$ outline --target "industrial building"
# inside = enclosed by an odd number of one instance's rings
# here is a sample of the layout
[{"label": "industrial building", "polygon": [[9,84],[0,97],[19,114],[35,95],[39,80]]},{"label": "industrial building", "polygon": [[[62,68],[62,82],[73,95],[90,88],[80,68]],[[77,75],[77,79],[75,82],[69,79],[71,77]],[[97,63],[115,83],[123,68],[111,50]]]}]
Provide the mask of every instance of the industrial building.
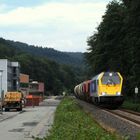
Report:
[{"label": "industrial building", "polygon": [[21,91],[24,95],[24,96],[28,95],[29,91],[29,75],[21,73],[20,74],[20,87],[19,91]]},{"label": "industrial building", "polygon": [[[4,91],[2,92],[6,93],[8,91],[18,91],[19,89],[19,85],[20,87],[19,82],[20,68],[20,64],[17,62],[10,62],[9,60],[5,59],[0,59],[0,92]],[[1,93],[0,96],[1,98]]]},{"label": "industrial building", "polygon": [[43,101],[44,95],[44,83],[43,82],[33,81],[29,83],[29,93],[26,97],[26,102],[27,100],[26,105],[29,106],[38,106],[41,101]]},{"label": "industrial building", "polygon": [[29,83],[29,93],[30,95],[41,96],[43,97],[44,95],[44,83],[43,82],[33,81]]}]

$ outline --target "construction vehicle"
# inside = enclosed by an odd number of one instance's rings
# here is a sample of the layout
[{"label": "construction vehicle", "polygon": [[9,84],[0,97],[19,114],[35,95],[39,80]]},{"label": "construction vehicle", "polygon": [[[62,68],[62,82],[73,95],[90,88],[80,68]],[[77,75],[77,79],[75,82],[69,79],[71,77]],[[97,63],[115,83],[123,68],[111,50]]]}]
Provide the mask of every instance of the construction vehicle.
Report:
[{"label": "construction vehicle", "polygon": [[20,92],[8,92],[5,94],[3,106],[5,109],[5,111],[9,111],[11,109],[16,109],[18,111],[22,111],[24,98],[23,99],[23,94]]}]

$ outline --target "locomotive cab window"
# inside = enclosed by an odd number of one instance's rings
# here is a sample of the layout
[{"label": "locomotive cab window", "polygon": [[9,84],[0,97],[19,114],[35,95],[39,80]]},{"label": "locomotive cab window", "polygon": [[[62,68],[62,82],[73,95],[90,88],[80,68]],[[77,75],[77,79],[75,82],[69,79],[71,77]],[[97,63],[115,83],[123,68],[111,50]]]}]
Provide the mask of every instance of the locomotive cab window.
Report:
[{"label": "locomotive cab window", "polygon": [[118,74],[119,73],[114,72],[116,73],[112,72],[108,72],[104,73],[104,74],[101,80],[102,84],[110,84],[108,85],[120,84],[121,80]]}]

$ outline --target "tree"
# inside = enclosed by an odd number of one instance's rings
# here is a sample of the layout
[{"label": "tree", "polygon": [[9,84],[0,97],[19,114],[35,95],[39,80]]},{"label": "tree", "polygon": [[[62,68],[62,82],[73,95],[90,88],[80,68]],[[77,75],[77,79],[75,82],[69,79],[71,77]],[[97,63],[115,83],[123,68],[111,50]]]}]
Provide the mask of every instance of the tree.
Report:
[{"label": "tree", "polygon": [[89,52],[86,53],[86,57],[88,62],[92,69],[93,74],[96,74],[102,71],[106,71],[110,70],[115,71],[119,71],[123,75],[124,81],[124,93],[128,95],[133,95],[135,86],[136,86],[140,87],[140,33],[140,27],[139,29],[140,21],[140,1],[138,0],[133,1],[131,0],[125,1],[127,0],[123,0],[123,2],[112,1],[107,5],[107,9],[104,16],[102,21],[98,27],[97,32],[90,37],[89,38],[87,42],[90,47],[89,48]]},{"label": "tree", "polygon": [[130,50],[128,51],[131,52],[131,57],[130,56],[129,61],[131,58],[130,68],[130,75],[128,75],[129,87],[129,94],[133,94],[135,86],[136,86],[140,87],[140,27],[139,29],[140,21],[140,10],[139,12],[140,6],[140,1],[138,0],[133,0],[135,1],[130,0],[126,2],[125,0],[124,1],[124,2],[127,8],[127,14],[128,12],[127,21],[127,34],[125,38],[126,39],[125,42],[128,47],[129,45]]},{"label": "tree", "polygon": [[123,29],[124,23],[124,18],[125,14],[124,9],[124,5],[116,1],[112,1],[112,2],[108,4],[106,12],[104,16],[103,15],[103,20],[100,24],[97,29],[97,33],[96,33],[90,37],[89,38],[87,42],[90,47],[90,49],[89,47],[90,52],[86,54],[86,56],[89,62],[92,66],[93,72],[95,74],[99,73],[102,71],[123,71],[123,59],[124,47],[121,43],[121,42],[124,37],[125,33],[123,31],[125,30]]}]

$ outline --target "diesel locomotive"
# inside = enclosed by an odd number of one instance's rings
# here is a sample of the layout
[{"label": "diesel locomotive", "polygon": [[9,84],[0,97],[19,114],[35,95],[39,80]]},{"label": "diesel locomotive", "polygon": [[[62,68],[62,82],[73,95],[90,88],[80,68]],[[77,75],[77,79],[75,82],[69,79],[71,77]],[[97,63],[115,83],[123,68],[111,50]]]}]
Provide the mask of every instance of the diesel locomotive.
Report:
[{"label": "diesel locomotive", "polygon": [[92,102],[97,105],[100,105],[106,107],[110,107],[115,108],[120,107],[124,100],[121,90],[122,92],[122,87],[123,79],[120,73],[118,72],[102,72],[94,77],[90,80],[85,81],[76,86],[75,85],[74,92],[75,96],[80,99],[90,102]]}]

